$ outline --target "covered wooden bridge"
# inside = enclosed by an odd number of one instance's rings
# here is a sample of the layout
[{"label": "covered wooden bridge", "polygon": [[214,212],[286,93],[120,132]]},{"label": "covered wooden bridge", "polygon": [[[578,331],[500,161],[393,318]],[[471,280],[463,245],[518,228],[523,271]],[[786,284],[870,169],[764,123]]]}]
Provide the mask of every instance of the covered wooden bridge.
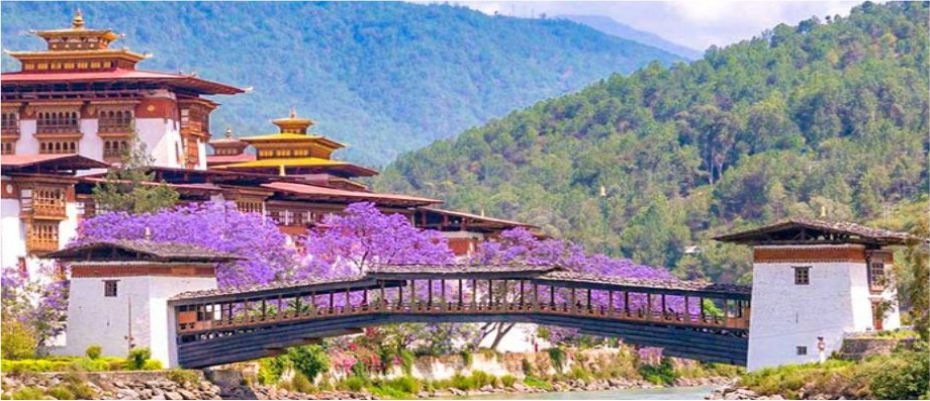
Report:
[{"label": "covered wooden bridge", "polygon": [[376,267],[361,275],[331,280],[315,280],[246,288],[213,290],[184,293],[169,299],[169,306],[173,311],[178,361],[185,368],[199,368],[274,355],[291,346],[317,341],[321,338],[358,332],[365,327],[400,323],[489,322],[533,323],[573,328],[587,334],[619,338],[634,345],[663,347],[667,355],[717,362],[745,365],[748,345],[750,287],[700,282],[631,279],[587,274],[546,266],[406,265]]}]

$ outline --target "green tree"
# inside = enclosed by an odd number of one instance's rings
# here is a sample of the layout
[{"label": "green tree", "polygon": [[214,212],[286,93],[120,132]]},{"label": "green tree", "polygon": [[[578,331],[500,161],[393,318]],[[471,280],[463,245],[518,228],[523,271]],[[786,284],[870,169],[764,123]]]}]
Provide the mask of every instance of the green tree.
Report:
[{"label": "green tree", "polygon": [[123,155],[121,165],[110,168],[106,175],[105,181],[98,184],[93,188],[93,198],[101,210],[108,211],[122,211],[132,213],[145,213],[155,211],[175,205],[179,198],[179,193],[164,183],[155,183],[155,174],[148,169],[154,161],[147,151],[144,143],[135,136],[132,141],[131,145]]}]

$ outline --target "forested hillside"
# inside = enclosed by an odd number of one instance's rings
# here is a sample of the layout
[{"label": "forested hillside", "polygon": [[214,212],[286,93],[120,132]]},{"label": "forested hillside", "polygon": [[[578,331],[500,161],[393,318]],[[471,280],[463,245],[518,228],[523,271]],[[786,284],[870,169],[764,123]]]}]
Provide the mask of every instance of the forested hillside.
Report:
[{"label": "forested hillside", "polygon": [[577,93],[543,102],[399,158],[376,182],[377,188],[441,196],[452,206],[541,225],[546,232],[646,263],[671,267],[682,277],[704,277],[729,281],[746,279],[749,258],[746,248],[716,244],[710,236],[790,216],[804,216],[857,221],[874,221],[897,204],[925,199],[928,186],[928,3],[912,3],[862,4],[845,18],[811,19],[794,26],[779,25],[755,38],[721,49],[711,48],[700,61],[668,68],[655,64],[628,76],[614,75]]},{"label": "forested hillside", "polygon": [[[90,28],[109,28],[127,35],[118,45],[153,53],[155,57],[140,64],[140,68],[198,73],[201,77],[254,88],[253,93],[216,99],[224,104],[213,116],[213,132],[223,132],[229,125],[239,135],[264,133],[273,129],[268,120],[285,115],[292,106],[318,122],[317,131],[352,145],[345,155],[355,161],[377,166],[392,160],[399,152],[414,149],[540,100],[575,91],[614,72],[628,73],[654,60],[669,64],[678,58],[658,49],[608,35],[566,20],[521,19],[483,14],[463,7],[403,3],[209,2],[3,2],[2,46],[7,50],[41,49],[45,42],[28,34],[29,29],[50,29],[66,27],[75,8],[81,7]],[[15,61],[4,55],[3,70],[19,68]]]}]

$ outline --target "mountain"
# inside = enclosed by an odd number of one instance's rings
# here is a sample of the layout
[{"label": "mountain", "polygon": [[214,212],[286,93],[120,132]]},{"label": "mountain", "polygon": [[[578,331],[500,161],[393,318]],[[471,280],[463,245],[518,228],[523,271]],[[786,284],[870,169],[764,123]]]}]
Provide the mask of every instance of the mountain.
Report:
[{"label": "mountain", "polygon": [[663,50],[689,60],[694,60],[699,59],[702,55],[701,51],[669,41],[653,33],[639,30],[617,21],[612,18],[606,16],[590,15],[560,15],[555,18],[567,19],[590,27],[613,36],[637,42]]},{"label": "mountain", "polygon": [[[206,2],[4,2],[0,8],[3,14],[2,41],[3,49],[41,49],[44,42],[27,34],[29,29],[57,29],[68,25],[74,9],[80,7],[90,28],[109,28],[128,35],[116,45],[153,53],[155,57],[140,64],[140,69],[197,72],[201,77],[255,89],[252,93],[216,99],[224,105],[212,116],[213,132],[223,132],[228,125],[239,135],[266,133],[273,129],[268,120],[284,116],[293,105],[301,115],[316,119],[318,132],[352,145],[344,154],[351,160],[378,167],[394,158],[399,152],[414,149],[545,98],[572,92],[614,72],[628,73],[655,60],[666,65],[680,59],[661,50],[608,35],[568,21],[525,19],[487,15],[461,7],[402,3]],[[19,69],[14,60],[4,55],[3,70]]]},{"label": "mountain", "polygon": [[544,101],[399,158],[375,181],[375,188],[441,196],[449,206],[537,224],[553,236],[579,241],[596,250],[631,257],[640,262],[669,267],[683,277],[732,281],[748,279],[748,249],[714,242],[712,236],[794,215],[853,221],[881,219],[898,204],[927,200],[930,115],[928,47],[928,3],[860,4],[845,18],[803,21],[797,26],[779,25],[755,38],[723,48],[710,48],[701,60],[666,68],[655,63],[628,76],[613,75],[574,94]]}]

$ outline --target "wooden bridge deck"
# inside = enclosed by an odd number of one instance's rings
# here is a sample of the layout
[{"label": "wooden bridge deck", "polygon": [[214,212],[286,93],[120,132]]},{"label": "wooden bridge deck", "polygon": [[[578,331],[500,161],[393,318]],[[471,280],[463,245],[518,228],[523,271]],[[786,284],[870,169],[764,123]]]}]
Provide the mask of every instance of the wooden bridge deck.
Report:
[{"label": "wooden bridge deck", "polygon": [[[179,364],[186,367],[197,368],[273,355],[288,347],[325,337],[355,332],[364,327],[398,323],[483,322],[531,323],[569,327],[591,335],[619,337],[632,344],[662,347],[670,355],[716,362],[745,364],[747,350],[749,287],[678,281],[634,280],[601,277],[537,267],[530,268],[477,266],[457,270],[406,266],[382,268],[363,275],[339,280],[292,283],[241,290],[228,289],[179,295],[171,300],[176,326]],[[721,317],[704,312],[705,300],[710,300],[725,312]]]}]

